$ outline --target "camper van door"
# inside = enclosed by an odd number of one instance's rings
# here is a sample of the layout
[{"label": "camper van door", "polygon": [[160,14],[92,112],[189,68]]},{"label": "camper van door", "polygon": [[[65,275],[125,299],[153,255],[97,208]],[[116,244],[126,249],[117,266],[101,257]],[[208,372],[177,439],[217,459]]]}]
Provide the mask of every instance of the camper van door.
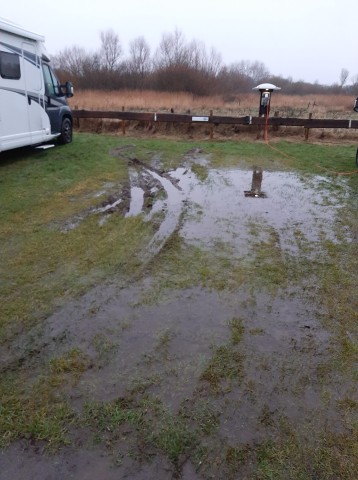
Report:
[{"label": "camper van door", "polygon": [[24,62],[24,71],[23,71],[25,79],[28,115],[29,123],[29,128],[31,136],[31,143],[34,144],[39,143],[45,140],[45,135],[50,133],[50,126],[49,121],[44,109],[44,92],[42,71],[40,58],[37,54],[37,49],[35,44],[23,42],[22,46]]},{"label": "camper van door", "polygon": [[31,137],[29,130],[29,121],[27,105],[27,99],[24,93],[25,84],[21,72],[23,68],[23,58],[17,53],[1,48],[0,55],[0,80],[1,84],[0,93],[0,103],[1,107],[0,116],[0,136],[1,134],[0,150],[10,149],[29,144]]}]

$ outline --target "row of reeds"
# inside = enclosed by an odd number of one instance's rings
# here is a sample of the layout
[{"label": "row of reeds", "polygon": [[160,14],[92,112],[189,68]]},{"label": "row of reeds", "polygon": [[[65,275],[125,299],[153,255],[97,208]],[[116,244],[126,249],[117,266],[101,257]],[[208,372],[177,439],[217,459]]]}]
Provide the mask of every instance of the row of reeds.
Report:
[{"label": "row of reeds", "polygon": [[[77,90],[71,101],[71,106],[91,110],[116,110],[166,112],[204,114],[208,115],[211,110],[216,114],[241,116],[242,115],[256,115],[258,110],[259,95],[255,93],[232,95],[226,97],[221,95],[202,97],[183,92],[167,92],[128,90],[105,91],[99,90]],[[346,95],[308,95],[304,96],[292,95],[286,95],[280,92],[274,92],[271,101],[271,111],[278,111],[281,116],[305,116],[311,113],[317,118],[354,118],[353,105],[353,99]]]}]

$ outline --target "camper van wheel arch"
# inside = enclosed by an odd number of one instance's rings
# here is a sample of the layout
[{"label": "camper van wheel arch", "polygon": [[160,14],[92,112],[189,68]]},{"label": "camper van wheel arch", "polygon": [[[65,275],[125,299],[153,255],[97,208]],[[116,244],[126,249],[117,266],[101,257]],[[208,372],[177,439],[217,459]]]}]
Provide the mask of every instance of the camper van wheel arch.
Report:
[{"label": "camper van wheel arch", "polygon": [[72,122],[70,118],[69,117],[65,117],[62,121],[62,123],[60,133],[59,142],[62,144],[67,144],[72,142]]}]

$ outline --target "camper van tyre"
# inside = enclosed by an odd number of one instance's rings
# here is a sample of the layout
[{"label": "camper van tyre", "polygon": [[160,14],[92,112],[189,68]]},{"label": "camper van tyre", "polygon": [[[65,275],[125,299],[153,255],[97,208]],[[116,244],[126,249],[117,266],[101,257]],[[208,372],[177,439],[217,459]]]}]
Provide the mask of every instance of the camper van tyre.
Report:
[{"label": "camper van tyre", "polygon": [[61,134],[59,138],[59,142],[62,144],[67,144],[72,142],[72,124],[71,119],[67,117],[63,119],[61,129]]}]

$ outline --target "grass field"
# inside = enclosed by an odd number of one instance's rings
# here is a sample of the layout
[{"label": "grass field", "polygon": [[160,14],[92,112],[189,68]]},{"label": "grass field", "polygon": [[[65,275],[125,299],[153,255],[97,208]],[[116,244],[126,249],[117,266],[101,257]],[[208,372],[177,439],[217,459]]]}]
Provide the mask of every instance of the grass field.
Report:
[{"label": "grass field", "polygon": [[[40,152],[28,148],[0,154],[0,249],[0,465],[0,479],[20,478],[25,471],[28,478],[133,478],[215,478],[259,480],[278,479],[354,479],[358,466],[356,375],[355,364],[357,356],[358,177],[355,165],[355,145],[324,145],[278,141],[271,145],[258,141],[222,141],[139,138],[76,133],[72,144]],[[262,170],[263,198],[246,197],[254,168]]]}]

